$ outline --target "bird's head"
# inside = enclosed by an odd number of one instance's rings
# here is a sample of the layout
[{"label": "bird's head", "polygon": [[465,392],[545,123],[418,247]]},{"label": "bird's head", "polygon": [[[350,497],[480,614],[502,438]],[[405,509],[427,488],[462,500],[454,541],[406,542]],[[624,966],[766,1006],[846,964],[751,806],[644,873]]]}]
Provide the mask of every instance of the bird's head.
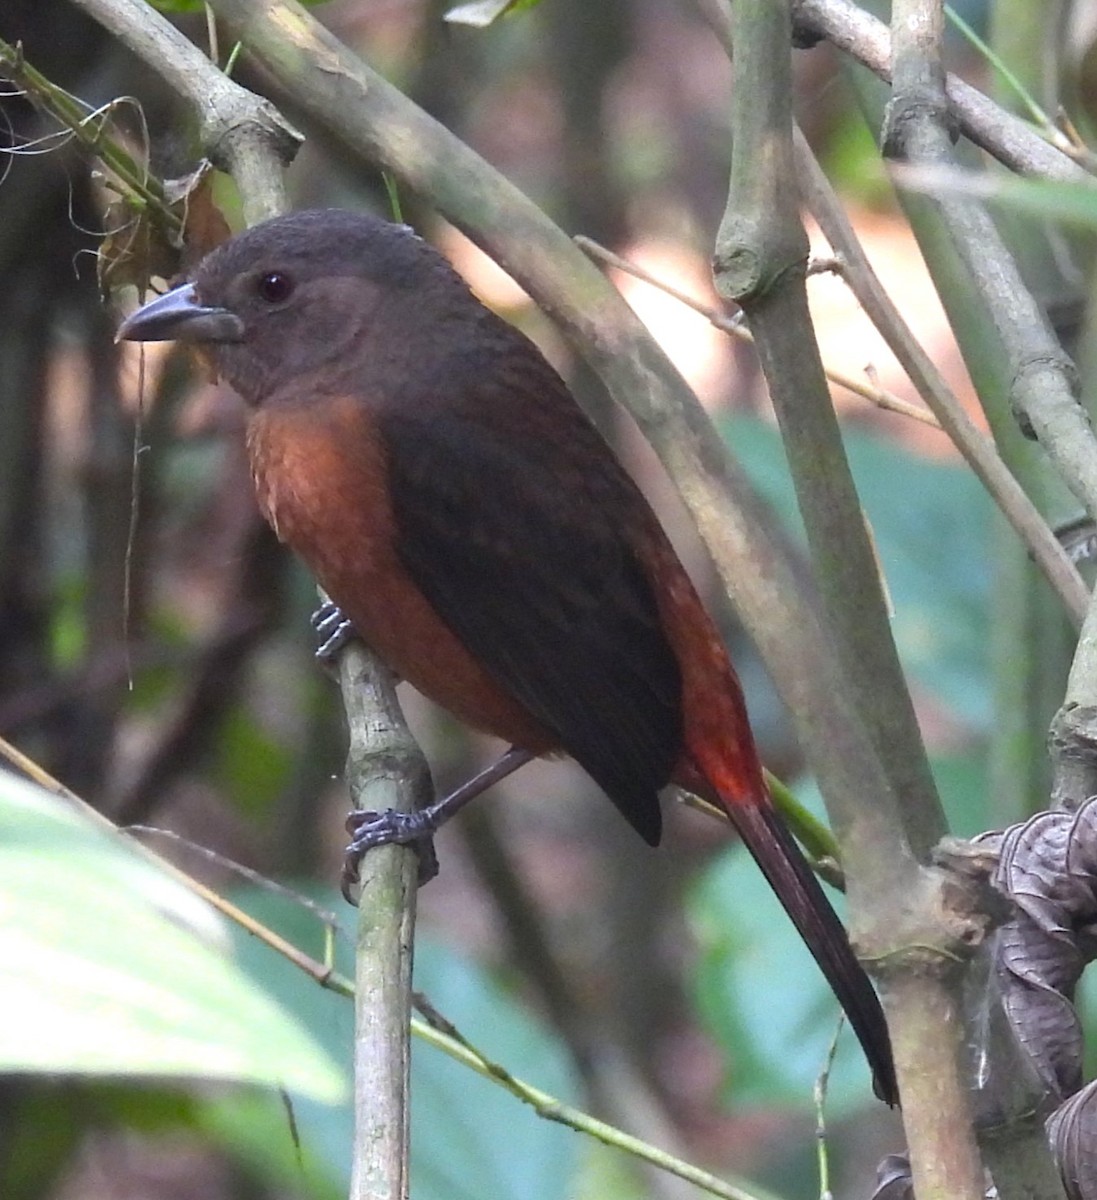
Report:
[{"label": "bird's head", "polygon": [[406,227],[363,214],[339,210],[307,210],[271,220],[225,242],[201,261],[187,282],[151,301],[121,322],[117,340],[146,341],[176,340],[199,345],[216,370],[251,404],[260,405],[278,389],[303,378],[354,371],[365,354],[376,360],[402,353],[400,336],[390,336],[398,313],[406,318],[407,303],[429,307],[441,297],[468,299],[467,289],[441,256]]}]

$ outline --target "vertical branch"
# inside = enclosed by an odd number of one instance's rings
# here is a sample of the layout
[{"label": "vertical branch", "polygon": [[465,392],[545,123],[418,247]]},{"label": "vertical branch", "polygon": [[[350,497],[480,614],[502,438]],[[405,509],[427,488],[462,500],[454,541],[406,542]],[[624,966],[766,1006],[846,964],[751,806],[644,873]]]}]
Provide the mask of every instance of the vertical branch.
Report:
[{"label": "vertical branch", "polygon": [[[354,1076],[355,1134],[351,1200],[406,1200],[409,1193],[410,1002],[418,856],[413,847],[391,845],[372,850],[362,861],[356,968]],[[339,656],[339,676],[350,732],[347,777],[356,810],[411,812],[430,800],[432,782],[424,760],[409,731],[396,699],[392,675],[358,643],[352,643]]]},{"label": "vertical branch", "polygon": [[[1069,363],[1022,283],[1015,265],[988,216],[974,204],[944,202],[940,207],[952,250],[968,270],[1010,357],[1011,399],[1015,413],[1064,450],[1062,462],[1073,456],[1066,450],[1078,436],[1079,408],[1073,396]],[[892,10],[893,93],[885,114],[884,152],[921,164],[950,162],[956,130],[946,95],[941,53],[944,18],[940,0],[895,0]],[[953,1159],[958,1174],[966,1166],[970,1187],[982,1191],[982,1170],[969,1138],[961,1146],[971,1157]],[[1078,461],[1071,463],[1072,485],[1084,496],[1095,477]],[[944,1194],[948,1182],[935,1162],[921,1163],[930,1183]],[[999,1170],[995,1180],[1005,1196],[1013,1185],[1007,1172]],[[982,1144],[994,1168],[994,1146],[985,1139]],[[1032,1154],[1047,1153],[1033,1143]],[[958,1010],[953,1020],[962,1021]]]},{"label": "vertical branch", "polygon": [[[990,794],[995,799],[994,824],[1002,826],[1021,821],[1048,804],[1053,767],[1046,752],[1048,726],[1063,697],[1077,630],[1066,627],[1029,558],[996,524],[993,557],[992,663],[995,719],[990,742],[989,768]],[[1049,0],[1037,8],[1015,0],[998,0],[990,7],[990,41],[995,51],[1029,94],[1048,112],[1058,111],[1060,44],[1068,5],[1061,0]],[[1063,265],[1071,256],[1066,246],[1052,244],[1066,235],[1049,224],[1000,213],[994,218],[1033,292],[1049,305],[1078,294],[1078,283],[1064,280]],[[1050,522],[1075,515],[1075,502],[1047,462],[1018,431],[1012,413],[1003,414],[1010,431],[1001,441],[1002,453],[1021,485]],[[1027,116],[1021,99],[993,73],[994,87],[1001,105]]]},{"label": "vertical branch", "polygon": [[924,862],[945,827],[888,623],[878,571],[830,400],[807,307],[805,269],[809,246],[800,219],[792,142],[790,41],[787,5],[740,5],[736,8],[735,95],[731,178],[728,205],[717,239],[715,269],[718,291],[743,305],[759,352],[782,433],[826,611],[859,722],[865,728],[888,779],[890,796],[873,798],[871,812],[857,814],[863,825],[875,828],[870,855],[877,863],[846,864],[851,876],[874,869],[879,885],[913,855]]},{"label": "vertical branch", "polygon": [[[1037,438],[1069,489],[1097,520],[1097,438],[1077,398],[1078,383],[1075,368],[1059,344],[1040,305],[1033,298],[990,216],[979,203],[962,197],[940,197],[935,203],[949,236],[950,247],[972,282],[999,334],[1009,366],[1009,403],[1023,430]],[[905,0],[895,6],[893,35],[895,88],[885,119],[884,152],[918,166],[952,166],[952,120],[943,88],[935,95],[928,89],[941,73],[920,66],[916,60],[928,53],[924,30],[934,24],[926,12],[940,6],[927,0]],[[899,83],[909,78],[914,92],[906,94]]]},{"label": "vertical branch", "polygon": [[888,795],[847,797],[867,835],[847,840],[845,862],[854,922],[865,945],[864,922],[871,909],[873,948],[884,959],[875,963],[888,1011],[916,1188],[921,1200],[977,1200],[982,1196],[982,1172],[974,1142],[962,1065],[958,942],[966,903],[932,873],[918,869],[945,826],[888,624],[877,571],[828,393],[807,307],[805,281],[807,241],[800,221],[792,137],[789,2],[763,4],[735,0],[735,103],[732,119],[733,152],[728,207],[718,235],[715,265],[718,290],[743,305],[757,346],[781,429],[830,626],[858,722],[865,728],[890,785]]}]

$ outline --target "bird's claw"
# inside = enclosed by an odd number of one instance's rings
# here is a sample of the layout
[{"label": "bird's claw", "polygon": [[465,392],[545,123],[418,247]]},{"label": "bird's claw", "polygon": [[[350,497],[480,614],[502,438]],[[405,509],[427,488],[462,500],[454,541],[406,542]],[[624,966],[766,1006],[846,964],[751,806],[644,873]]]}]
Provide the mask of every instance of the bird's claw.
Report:
[{"label": "bird's claw", "polygon": [[333,667],[338,654],[357,634],[352,622],[347,618],[339,607],[331,601],[326,601],[310,616],[310,622],[319,640],[319,645],[315,652],[316,659],[325,667]]},{"label": "bird's claw", "polygon": [[348,903],[355,904],[353,890],[360,880],[360,863],[365,853],[379,846],[393,844],[414,846],[419,856],[418,883],[420,887],[438,874],[439,866],[432,837],[437,825],[429,810],[407,813],[390,809],[382,812],[355,810],[348,815],[345,826],[352,838],[345,852],[341,891]]}]

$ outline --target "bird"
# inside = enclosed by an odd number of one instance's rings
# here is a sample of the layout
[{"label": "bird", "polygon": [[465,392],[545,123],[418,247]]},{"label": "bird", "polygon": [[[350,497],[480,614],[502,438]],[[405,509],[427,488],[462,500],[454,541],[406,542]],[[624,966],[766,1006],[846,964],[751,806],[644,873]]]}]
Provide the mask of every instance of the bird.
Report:
[{"label": "bird", "polygon": [[444,256],[408,227],[363,212],[314,208],[276,217],[229,238],[200,261],[187,280],[136,310],[118,328],[119,341],[177,340],[194,345],[248,407],[246,438],[258,505],[276,533],[305,562],[335,606],[321,622],[335,644],[350,629],[395,673],[472,728],[494,735],[511,747],[499,763],[419,819],[372,813],[359,818],[355,847],[425,838],[459,804],[532,757],[567,755],[583,768],[645,842],[657,846],[663,829],[659,792],[673,784],[711,800],[726,813],[817,961],[862,1044],[881,1099],[899,1102],[884,1011],[840,921],[767,791],[742,692],[723,640],[642,492],[534,343],[479,300]]}]

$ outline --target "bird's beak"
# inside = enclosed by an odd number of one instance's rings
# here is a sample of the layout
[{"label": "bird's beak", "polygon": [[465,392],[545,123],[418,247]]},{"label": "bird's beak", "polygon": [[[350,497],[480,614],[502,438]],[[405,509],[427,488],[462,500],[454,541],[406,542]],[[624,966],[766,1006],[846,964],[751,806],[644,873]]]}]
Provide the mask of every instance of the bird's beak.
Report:
[{"label": "bird's beak", "polygon": [[238,342],[243,339],[244,324],[234,313],[224,308],[203,306],[198,300],[193,284],[186,284],[156,298],[127,317],[118,328],[115,340],[147,341]]}]

